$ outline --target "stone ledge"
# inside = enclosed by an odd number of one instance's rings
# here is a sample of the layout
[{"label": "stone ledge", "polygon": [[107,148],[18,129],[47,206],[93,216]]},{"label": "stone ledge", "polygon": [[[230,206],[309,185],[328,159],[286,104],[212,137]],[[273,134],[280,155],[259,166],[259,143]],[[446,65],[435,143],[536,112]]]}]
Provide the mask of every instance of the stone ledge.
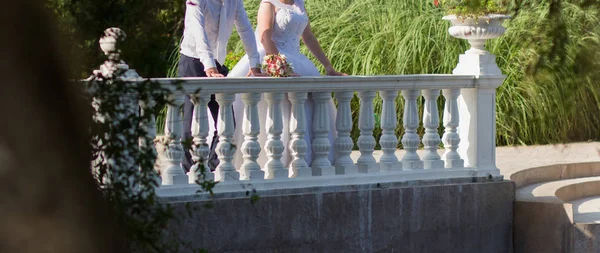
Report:
[{"label": "stone ledge", "polygon": [[[303,187],[276,189],[261,188],[253,184],[258,182],[240,181],[236,183],[229,183],[232,190],[227,192],[215,192],[213,197],[205,193],[195,194],[199,187],[196,185],[174,186],[162,186],[157,191],[160,201],[164,203],[172,203],[198,201],[217,199],[230,199],[247,198],[249,193],[255,189],[260,196],[276,196],[300,194],[307,194],[329,192],[343,192],[359,190],[382,189],[408,187],[435,186],[458,184],[501,182],[504,180],[502,176],[494,177],[469,177],[457,178],[437,179],[409,180],[386,182],[362,183],[359,181],[353,184],[329,185],[325,186]],[[295,181],[287,179],[281,183],[289,183]]]}]

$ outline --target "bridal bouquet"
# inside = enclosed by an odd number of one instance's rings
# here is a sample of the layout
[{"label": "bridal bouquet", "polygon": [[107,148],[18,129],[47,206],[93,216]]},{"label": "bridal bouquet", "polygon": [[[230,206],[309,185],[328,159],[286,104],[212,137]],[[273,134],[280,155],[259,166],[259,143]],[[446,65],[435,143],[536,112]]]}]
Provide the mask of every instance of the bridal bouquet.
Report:
[{"label": "bridal bouquet", "polygon": [[263,60],[262,69],[264,73],[268,74],[273,77],[285,77],[296,76],[290,63],[288,63],[285,55],[281,54],[271,55],[266,55]]}]

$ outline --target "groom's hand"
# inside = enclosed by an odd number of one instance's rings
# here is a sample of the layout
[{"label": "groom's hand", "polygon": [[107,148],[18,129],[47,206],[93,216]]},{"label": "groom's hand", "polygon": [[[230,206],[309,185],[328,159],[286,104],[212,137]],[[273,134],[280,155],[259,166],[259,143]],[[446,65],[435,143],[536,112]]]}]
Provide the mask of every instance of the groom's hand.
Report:
[{"label": "groom's hand", "polygon": [[250,71],[253,76],[258,77],[267,77],[270,75],[261,72],[260,68],[251,68]]},{"label": "groom's hand", "polygon": [[208,68],[210,69],[206,69],[205,74],[206,72],[207,77],[224,77],[224,75],[219,73],[217,69],[215,68]]}]

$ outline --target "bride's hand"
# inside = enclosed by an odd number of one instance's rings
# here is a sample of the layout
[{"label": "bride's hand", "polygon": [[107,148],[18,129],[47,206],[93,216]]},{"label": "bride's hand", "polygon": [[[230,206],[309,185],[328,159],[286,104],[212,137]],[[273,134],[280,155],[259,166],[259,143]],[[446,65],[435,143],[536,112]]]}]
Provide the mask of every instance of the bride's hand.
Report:
[{"label": "bride's hand", "polygon": [[269,75],[261,72],[260,68],[251,68],[247,74],[246,77],[269,77]]},{"label": "bride's hand", "polygon": [[347,74],[340,72],[337,71],[333,68],[327,68],[326,70],[326,74],[329,76],[347,76]]},{"label": "bride's hand", "polygon": [[256,77],[268,77],[269,75],[265,73],[262,73],[260,68],[251,68],[250,71],[251,74]]}]

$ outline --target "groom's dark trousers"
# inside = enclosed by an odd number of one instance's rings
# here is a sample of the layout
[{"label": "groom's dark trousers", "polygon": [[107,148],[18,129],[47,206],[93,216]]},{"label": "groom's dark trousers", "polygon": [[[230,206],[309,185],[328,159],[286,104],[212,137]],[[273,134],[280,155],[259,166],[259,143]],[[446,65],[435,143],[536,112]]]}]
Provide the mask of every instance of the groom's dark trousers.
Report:
[{"label": "groom's dark trousers", "polygon": [[[182,54],[178,65],[178,77],[207,77],[203,65],[199,59],[189,57]],[[215,149],[218,142],[217,125],[217,121],[219,106],[215,99],[215,95],[211,94],[210,102],[208,103],[208,107],[214,120],[214,126],[215,132],[213,133],[213,140],[210,144],[211,151],[208,163],[211,170],[214,170],[218,164],[218,160],[216,156]],[[186,95],[183,111],[184,127],[183,140],[190,140],[192,137],[191,129],[193,109],[193,104],[191,103],[189,95]],[[193,164],[192,158],[189,150],[186,150],[182,165],[187,172]],[[217,70],[223,75],[227,76],[229,70],[224,66],[217,62],[216,61]]]}]

